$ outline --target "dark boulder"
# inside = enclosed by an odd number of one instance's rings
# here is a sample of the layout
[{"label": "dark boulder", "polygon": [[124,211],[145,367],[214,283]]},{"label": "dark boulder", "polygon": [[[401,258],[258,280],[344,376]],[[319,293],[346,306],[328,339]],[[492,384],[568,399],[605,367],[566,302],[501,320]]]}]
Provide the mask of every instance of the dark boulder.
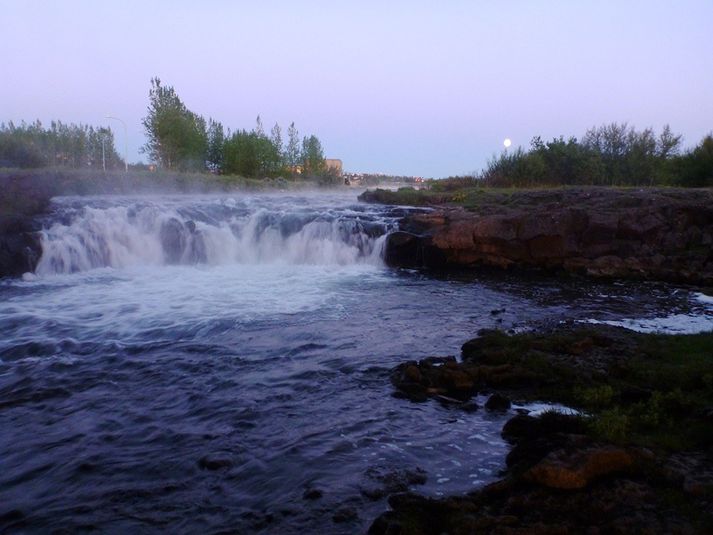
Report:
[{"label": "dark boulder", "polygon": [[24,273],[34,271],[42,252],[40,238],[35,224],[31,218],[21,217],[0,217],[0,277],[7,276],[19,276]]},{"label": "dark boulder", "polygon": [[396,231],[387,236],[384,259],[388,265],[402,267],[422,267],[435,268],[440,267],[445,264],[445,257],[442,251],[433,245],[431,237],[426,235],[419,235],[408,232],[400,231]]},{"label": "dark boulder", "polygon": [[187,233],[182,223],[177,218],[171,218],[162,224],[160,231],[160,239],[164,255],[165,261],[170,264],[175,264],[180,263],[187,243]]},{"label": "dark boulder", "polygon": [[511,406],[511,401],[506,397],[500,394],[496,393],[491,395],[485,404],[485,408],[492,411],[507,411]]},{"label": "dark boulder", "polygon": [[421,246],[421,238],[417,235],[401,231],[390,233],[386,239],[385,260],[388,265],[408,267],[419,267],[423,264],[420,256]]},{"label": "dark boulder", "polygon": [[372,467],[366,471],[368,482],[361,487],[361,491],[362,495],[370,500],[376,501],[386,496],[393,494],[407,491],[410,486],[426,484],[427,476],[425,471],[418,467],[412,470],[407,469],[395,470],[391,470],[380,467]]}]

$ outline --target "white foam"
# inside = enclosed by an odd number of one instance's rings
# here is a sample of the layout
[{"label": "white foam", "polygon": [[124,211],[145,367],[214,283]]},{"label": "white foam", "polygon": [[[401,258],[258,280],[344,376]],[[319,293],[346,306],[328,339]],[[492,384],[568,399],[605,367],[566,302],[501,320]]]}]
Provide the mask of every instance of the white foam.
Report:
[{"label": "white foam", "polygon": [[172,200],[118,200],[114,206],[98,198],[94,206],[85,206],[43,231],[41,236],[42,254],[35,272],[41,276],[82,272],[103,267],[124,268],[173,264],[204,264],[213,266],[235,264],[269,264],[274,263],[323,265],[380,264],[385,237],[375,237],[364,230],[359,212],[343,205],[336,207],[317,205],[306,210],[303,199],[267,197],[243,199],[242,204],[234,199],[184,199],[183,203]]},{"label": "white foam", "polygon": [[645,333],[676,334],[695,334],[705,332],[713,331],[713,316],[705,315],[681,314],[674,314],[663,317],[635,319],[627,318],[619,320],[600,320],[592,319],[582,320],[581,323],[598,324],[603,324],[621,327],[638,332]]},{"label": "white foam", "polygon": [[709,305],[713,305],[713,296],[710,296],[700,292],[695,292],[697,293],[693,293],[692,297],[697,301],[704,304]]}]

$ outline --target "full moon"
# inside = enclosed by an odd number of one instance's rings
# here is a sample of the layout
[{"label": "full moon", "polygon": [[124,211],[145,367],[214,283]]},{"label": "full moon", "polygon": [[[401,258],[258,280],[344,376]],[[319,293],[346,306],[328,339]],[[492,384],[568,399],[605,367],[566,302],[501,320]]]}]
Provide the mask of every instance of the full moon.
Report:
[{"label": "full moon", "polygon": [[509,138],[506,138],[503,143],[504,147],[506,148],[510,147],[512,142],[511,141]]}]

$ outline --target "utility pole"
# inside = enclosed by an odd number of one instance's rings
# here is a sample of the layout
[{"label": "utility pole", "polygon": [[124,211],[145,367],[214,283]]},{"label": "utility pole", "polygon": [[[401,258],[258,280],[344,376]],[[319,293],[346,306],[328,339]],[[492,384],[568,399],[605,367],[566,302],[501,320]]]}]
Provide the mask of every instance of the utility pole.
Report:
[{"label": "utility pole", "polygon": [[122,123],[125,131],[125,149],[124,154],[125,166],[125,170],[128,174],[128,131],[126,123],[121,119],[117,117],[111,116],[107,116],[104,118],[109,119],[116,120]]}]

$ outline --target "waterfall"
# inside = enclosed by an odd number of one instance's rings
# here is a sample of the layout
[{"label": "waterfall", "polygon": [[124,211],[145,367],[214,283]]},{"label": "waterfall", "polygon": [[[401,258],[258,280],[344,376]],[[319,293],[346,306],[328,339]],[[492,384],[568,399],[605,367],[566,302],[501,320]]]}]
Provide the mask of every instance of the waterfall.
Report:
[{"label": "waterfall", "polygon": [[38,275],[70,273],[104,267],[121,268],[146,265],[192,264],[256,264],[269,263],[343,265],[361,263],[380,264],[385,235],[393,222],[376,214],[347,208],[335,209],[325,208],[309,209],[284,203],[251,201],[203,200],[165,203],[141,201],[125,202],[114,205],[107,203],[59,205],[55,219],[41,233],[42,254],[36,269]]}]

